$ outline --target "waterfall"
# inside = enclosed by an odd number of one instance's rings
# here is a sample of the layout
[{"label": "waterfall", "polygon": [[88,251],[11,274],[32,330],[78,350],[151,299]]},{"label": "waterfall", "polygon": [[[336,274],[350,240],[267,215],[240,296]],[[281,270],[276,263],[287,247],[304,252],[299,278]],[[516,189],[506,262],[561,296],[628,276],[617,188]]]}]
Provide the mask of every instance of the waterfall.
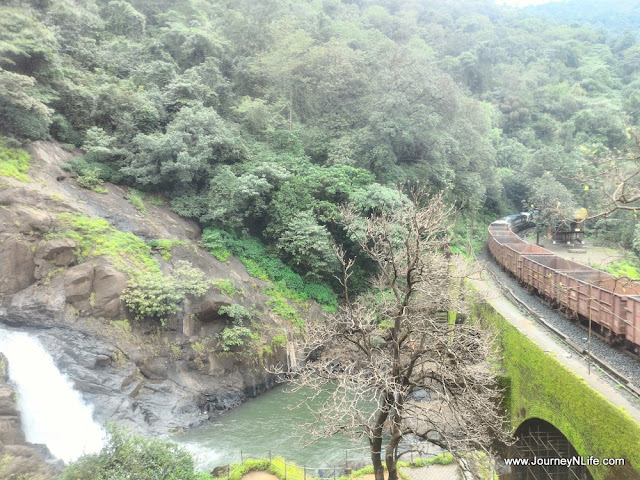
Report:
[{"label": "waterfall", "polygon": [[100,450],[104,442],[104,430],[92,419],[93,407],[84,402],[79,392],[74,389],[69,379],[58,370],[50,356],[39,341],[26,333],[9,331],[0,329],[0,351],[7,357],[9,377],[16,389],[18,407],[20,411],[22,426],[28,442],[45,444],[54,456],[68,462],[76,459],[84,453],[94,453]]}]

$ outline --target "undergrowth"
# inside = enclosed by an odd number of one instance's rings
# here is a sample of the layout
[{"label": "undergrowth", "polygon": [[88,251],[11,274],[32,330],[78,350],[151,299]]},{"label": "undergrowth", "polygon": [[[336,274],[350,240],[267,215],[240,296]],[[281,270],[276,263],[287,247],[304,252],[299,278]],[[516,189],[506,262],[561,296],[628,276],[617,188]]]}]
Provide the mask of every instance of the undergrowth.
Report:
[{"label": "undergrowth", "polygon": [[0,137],[0,176],[10,177],[20,181],[27,182],[31,181],[27,175],[26,175],[29,169],[30,155],[24,150],[10,147],[6,139]]},{"label": "undergrowth", "polygon": [[208,228],[203,231],[202,243],[212,254],[221,261],[226,261],[232,253],[242,261],[250,275],[273,283],[274,287],[267,292],[271,299],[271,303],[275,312],[292,320],[293,313],[284,304],[287,299],[299,302],[304,302],[310,299],[315,300],[328,312],[334,312],[337,308],[337,296],[329,285],[307,282],[279,259],[269,254],[262,243],[258,240],[250,237],[240,238],[219,229]]},{"label": "undergrowth", "polygon": [[163,239],[151,240],[148,244],[132,233],[126,233],[114,228],[105,219],[93,218],[68,212],[58,214],[59,225],[55,231],[48,233],[47,238],[69,238],[74,240],[77,245],[76,253],[81,261],[91,257],[105,256],[113,260],[116,267],[126,273],[135,274],[140,271],[147,272],[159,272],[159,266],[157,262],[152,256],[152,249],[158,251],[165,260],[169,260],[171,256],[171,247],[186,243],[175,239]]},{"label": "undergrowth", "polygon": [[47,238],[71,238],[77,243],[77,253],[81,261],[91,257],[95,257],[103,255],[113,260],[116,267],[121,270],[130,273],[134,270],[150,271],[159,272],[159,265],[151,255],[151,247],[132,233],[126,233],[113,228],[107,221],[97,218],[92,218],[72,213],[65,212],[58,215],[59,227],[56,231],[49,234]]},{"label": "undergrowth", "polygon": [[[312,478],[310,474],[305,475],[304,469],[299,467],[294,463],[287,461],[281,457],[276,457],[271,460],[267,459],[248,459],[241,463],[234,463],[229,466],[229,475],[214,480],[241,480],[244,476],[253,471],[262,471],[271,473],[282,480],[303,480],[307,478]],[[453,463],[454,459],[450,453],[444,453],[428,459],[417,459],[411,462],[397,462],[397,466],[406,468],[419,467],[436,464],[443,465],[447,465]],[[337,480],[349,480],[375,473],[372,465],[361,469],[354,471],[350,475],[337,477]],[[405,480],[409,480],[409,476],[403,471],[398,471],[400,477]],[[383,463],[386,470],[386,465]]]},{"label": "undergrowth", "polygon": [[640,279],[640,265],[638,261],[630,258],[628,258],[607,264],[603,268],[605,271],[615,276],[620,277],[626,277],[630,279],[635,280]]}]

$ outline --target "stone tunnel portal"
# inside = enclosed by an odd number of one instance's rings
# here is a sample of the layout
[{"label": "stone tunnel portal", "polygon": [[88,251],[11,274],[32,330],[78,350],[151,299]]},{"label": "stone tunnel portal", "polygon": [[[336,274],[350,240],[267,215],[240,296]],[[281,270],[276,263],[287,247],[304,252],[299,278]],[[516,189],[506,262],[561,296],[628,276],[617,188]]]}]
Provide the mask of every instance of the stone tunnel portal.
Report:
[{"label": "stone tunnel portal", "polygon": [[[558,459],[582,459],[567,438],[552,424],[538,418],[534,418],[523,422],[517,430],[515,436],[517,440],[512,449],[511,457],[529,459],[529,465],[511,466],[512,473],[511,478],[519,480],[594,480],[589,472],[586,465],[579,464],[569,466],[560,464]],[[530,465],[535,458],[536,464]]]}]

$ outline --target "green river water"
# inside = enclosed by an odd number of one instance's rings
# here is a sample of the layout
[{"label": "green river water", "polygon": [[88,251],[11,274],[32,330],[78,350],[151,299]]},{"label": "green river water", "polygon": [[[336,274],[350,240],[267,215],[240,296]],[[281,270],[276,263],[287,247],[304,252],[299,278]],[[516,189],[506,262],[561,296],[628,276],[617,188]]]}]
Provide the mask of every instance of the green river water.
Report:
[{"label": "green river water", "polygon": [[243,458],[268,458],[270,454],[274,456],[281,456],[302,466],[316,469],[321,468],[344,467],[346,456],[349,461],[368,459],[368,442],[364,439],[353,439],[343,435],[321,440],[310,445],[305,445],[303,424],[310,422],[312,418],[306,407],[295,407],[305,398],[301,392],[288,392],[285,387],[278,387],[254,399],[249,400],[237,408],[214,419],[202,426],[177,435],[174,439],[193,454],[200,470],[209,471],[215,467],[239,461]]}]

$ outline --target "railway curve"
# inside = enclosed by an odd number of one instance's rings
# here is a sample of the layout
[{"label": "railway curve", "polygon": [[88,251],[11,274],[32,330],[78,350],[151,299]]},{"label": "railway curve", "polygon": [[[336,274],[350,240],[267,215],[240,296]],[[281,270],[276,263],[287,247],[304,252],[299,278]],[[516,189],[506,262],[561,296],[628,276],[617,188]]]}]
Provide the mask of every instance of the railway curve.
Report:
[{"label": "railway curve", "polygon": [[[599,337],[594,335],[590,342],[588,334],[579,323],[571,320],[560,312],[560,308],[567,311],[567,306],[548,296],[549,292],[559,292],[567,298],[570,294],[567,279],[562,290],[558,284],[544,286],[541,281],[545,278],[550,282],[558,278],[558,274],[575,274],[602,280],[612,276],[577,263],[562,260],[553,260],[552,257],[561,258],[551,252],[528,243],[521,239],[516,233],[530,225],[531,214],[525,213],[504,218],[493,223],[489,228],[489,249],[493,262],[486,251],[482,255],[487,262],[487,270],[504,295],[521,310],[545,328],[549,333],[608,377],[619,387],[635,398],[640,398],[640,361],[636,355],[630,356],[622,350],[611,347],[607,342],[611,335]],[[530,262],[536,261],[538,269],[543,264],[569,266],[572,270],[548,269],[551,271],[538,273],[537,288],[522,282],[522,272],[524,259]],[[602,281],[598,287],[579,285],[582,291],[592,292],[603,285]],[[640,310],[631,310],[635,314]],[[573,317],[579,317],[574,312]]]}]

